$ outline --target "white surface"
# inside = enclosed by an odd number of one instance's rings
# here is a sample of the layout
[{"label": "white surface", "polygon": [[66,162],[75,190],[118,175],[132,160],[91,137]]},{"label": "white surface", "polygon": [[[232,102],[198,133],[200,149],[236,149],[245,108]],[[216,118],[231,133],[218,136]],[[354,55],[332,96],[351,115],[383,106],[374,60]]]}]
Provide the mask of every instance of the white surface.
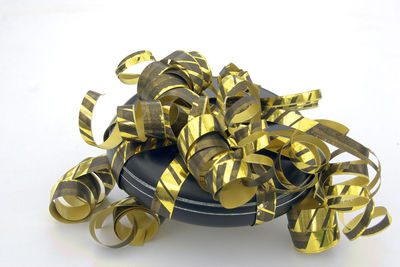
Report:
[{"label": "white surface", "polygon": [[[399,159],[400,145],[399,108],[400,72],[400,1],[262,1],[181,1],[162,1],[154,4],[149,1],[59,1],[0,1],[0,63],[1,181],[1,225],[0,266],[50,266],[54,265],[77,266],[205,266],[394,266],[398,259],[399,250]],[[233,62],[250,73],[253,81],[281,95],[318,88],[322,89],[323,98],[318,109],[303,113],[310,118],[325,118],[339,121],[350,127],[350,136],[374,150],[381,160],[383,167],[383,185],[375,199],[377,204],[387,206],[393,218],[393,226],[379,235],[350,242],[343,235],[338,245],[329,251],[318,255],[303,255],[295,251],[286,228],[286,216],[261,226],[225,229],[200,227],[171,221],[164,224],[155,239],[141,247],[130,247],[114,250],[99,246],[90,237],[87,223],[65,225],[57,222],[47,213],[50,188],[64,172],[87,156],[94,156],[103,152],[87,145],[81,140],[78,130],[78,111],[81,100],[87,90],[91,89],[108,94],[101,101],[96,122],[97,137],[114,115],[116,105],[123,103],[136,89],[120,83],[114,74],[114,69],[121,59],[130,53],[146,48],[160,58],[177,49],[196,50],[204,54],[216,75],[224,65]],[[113,190],[110,201],[118,200],[122,194],[118,188]]]}]

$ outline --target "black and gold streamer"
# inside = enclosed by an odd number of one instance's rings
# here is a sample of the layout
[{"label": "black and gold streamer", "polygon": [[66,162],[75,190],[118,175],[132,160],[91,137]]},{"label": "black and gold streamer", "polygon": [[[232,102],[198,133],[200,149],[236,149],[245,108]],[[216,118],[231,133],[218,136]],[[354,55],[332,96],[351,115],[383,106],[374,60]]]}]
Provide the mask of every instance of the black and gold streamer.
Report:
[{"label": "black and gold streamer", "polygon": [[[89,227],[91,235],[98,243],[111,248],[119,248],[127,245],[140,246],[154,237],[154,236],[158,231],[159,226],[161,222],[159,216],[151,210],[145,207],[141,204],[133,197],[129,197],[119,201],[102,210],[95,213],[91,218]],[[115,235],[119,241],[112,243],[101,241],[96,231],[102,229],[107,218],[111,214],[113,218],[113,230]],[[129,223],[129,226],[122,222],[125,217]]]},{"label": "black and gold streamer", "polygon": [[80,163],[63,175],[57,183],[53,187],[51,193],[51,200],[49,208],[53,217],[62,222],[68,223],[79,222],[85,220],[95,208],[98,204],[102,202],[115,185],[115,181],[110,169],[106,154],[98,157],[85,159]]},{"label": "black and gold streamer", "polygon": [[[369,149],[347,136],[348,128],[336,122],[325,120],[311,120],[300,114],[300,110],[317,107],[321,94],[319,90],[290,95],[265,98],[260,98],[260,86],[253,83],[248,73],[232,63],[224,67],[217,78],[217,87],[212,84],[213,76],[206,59],[197,52],[175,51],[158,62],[149,51],[143,50],[123,58],[115,73],[124,84],[137,84],[138,100],[136,104],[119,106],[115,119],[108,129],[104,143],[98,144],[94,141],[91,126],[94,107],[101,94],[89,91],[83,99],[79,115],[79,128],[84,141],[96,147],[115,151],[110,164],[105,156],[87,159],[66,173],[53,188],[51,195],[50,212],[57,219],[64,222],[73,222],[85,220],[99,204],[118,181],[121,170],[127,160],[138,153],[171,145],[177,145],[179,154],[163,172],[156,187],[151,207],[145,207],[133,197],[115,203],[92,216],[90,228],[93,238],[101,243],[95,230],[101,228],[108,215],[113,215],[114,233],[120,242],[105,245],[112,247],[120,247],[126,245],[140,245],[154,236],[160,222],[159,216],[171,218],[174,211],[175,202],[187,177],[191,174],[203,190],[207,191],[226,208],[237,208],[256,196],[257,208],[254,224],[259,224],[275,218],[277,194],[289,194],[311,189],[310,193],[287,213],[289,231],[296,249],[305,253],[318,253],[333,247],[339,239],[338,217],[344,224],[343,234],[351,240],[377,233],[387,228],[392,221],[385,207],[376,207],[372,198],[380,187],[381,166],[374,153]],[[283,157],[289,158],[295,167],[309,177],[301,184],[293,184],[287,176],[281,162]],[[145,61],[152,61],[140,74],[128,73],[128,68]],[[344,153],[348,153],[358,158],[352,161],[331,163],[333,159]],[[362,211],[348,222],[344,222],[344,212]],[[337,175],[353,175],[353,177],[341,182],[334,182]],[[284,126],[282,130],[272,131],[268,128],[272,123]],[[124,226],[120,221],[126,216],[132,227]],[[277,154],[274,159],[264,155],[263,150]],[[382,217],[378,223],[370,226],[372,219]],[[372,179],[368,172],[369,166],[374,170]],[[337,148],[331,153],[327,143]],[[210,94],[206,89],[210,89],[215,95]]]}]

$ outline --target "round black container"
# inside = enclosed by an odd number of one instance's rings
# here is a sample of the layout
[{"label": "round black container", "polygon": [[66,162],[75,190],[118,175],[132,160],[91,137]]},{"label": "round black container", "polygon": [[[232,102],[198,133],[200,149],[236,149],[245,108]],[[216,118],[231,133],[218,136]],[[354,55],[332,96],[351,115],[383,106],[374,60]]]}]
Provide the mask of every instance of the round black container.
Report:
[{"label": "round black container", "polygon": [[[257,207],[255,197],[245,204],[235,209],[225,209],[219,202],[214,200],[210,193],[206,192],[200,188],[193,176],[189,175],[182,186],[175,204],[172,219],[198,225],[224,227],[243,226],[253,225],[255,221]],[[179,153],[177,147],[175,145],[154,150],[144,152],[131,157],[125,164],[120,174],[119,187],[129,194],[134,196],[142,202],[145,206],[150,207],[156,186],[162,174],[169,164]],[[308,192],[308,190],[302,192],[289,194],[277,194],[277,200],[276,217],[283,215],[296,203],[302,199]],[[282,163],[286,177],[293,183],[298,185],[307,183],[312,177],[300,171],[293,165],[289,159],[283,158]],[[262,88],[261,93],[261,97],[272,97],[276,95]],[[268,130],[276,130],[284,128],[284,126],[271,124]],[[138,99],[137,94],[125,104],[132,104],[136,103]],[[262,152],[272,158],[276,156],[273,152],[266,151]],[[115,149],[106,151],[110,161]]]}]

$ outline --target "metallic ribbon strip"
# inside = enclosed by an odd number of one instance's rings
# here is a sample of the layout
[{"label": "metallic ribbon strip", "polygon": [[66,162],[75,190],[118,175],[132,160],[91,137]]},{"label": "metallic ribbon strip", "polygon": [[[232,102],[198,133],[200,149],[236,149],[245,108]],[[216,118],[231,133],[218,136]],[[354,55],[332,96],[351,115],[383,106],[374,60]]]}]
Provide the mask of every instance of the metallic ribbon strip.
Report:
[{"label": "metallic ribbon strip", "polygon": [[[161,222],[159,216],[151,210],[138,203],[134,197],[130,197],[114,203],[108,207],[95,213],[91,218],[89,228],[91,234],[94,240],[103,245],[112,248],[119,248],[127,245],[140,246],[154,237],[158,230],[158,228]],[[101,241],[96,232],[96,230],[103,229],[105,221],[111,214],[113,218],[113,229],[115,235],[119,241],[115,243],[108,243]],[[122,221],[126,218],[129,223],[128,226]]]},{"label": "metallic ribbon strip", "polygon": [[113,178],[106,155],[102,155],[94,158],[85,159],[62,176],[58,182],[54,185],[51,191],[50,204],[49,209],[52,216],[61,222],[68,223],[79,222],[85,220],[92,212],[98,204],[102,202],[107,194],[111,191],[115,184],[114,176]]},{"label": "metallic ribbon strip", "polygon": [[[372,197],[377,193],[380,185],[380,164],[373,152],[347,136],[348,128],[336,122],[325,120],[311,120],[302,116],[299,111],[317,106],[322,94],[318,90],[284,96],[260,98],[260,86],[253,83],[248,73],[231,63],[223,68],[218,77],[218,87],[211,85],[213,77],[206,59],[197,52],[175,51],[158,62],[149,51],[144,50],[133,53],[122,60],[116,71],[118,78],[125,84],[137,84],[138,99],[137,104],[118,106],[116,118],[107,130],[108,136],[101,145],[94,141],[91,126],[94,107],[101,94],[89,91],[83,99],[79,116],[79,128],[84,141],[93,146],[105,149],[116,148],[110,164],[105,156],[86,159],[65,174],[53,188],[51,195],[50,212],[58,220],[64,222],[75,222],[85,220],[113,187],[126,161],[132,156],[145,151],[171,145],[177,145],[179,154],[168,166],[159,179],[150,209],[142,205],[133,196],[115,203],[91,216],[90,231],[96,241],[110,247],[119,247],[127,245],[141,245],[154,236],[160,223],[160,216],[171,218],[181,188],[189,174],[193,175],[202,189],[208,192],[226,208],[237,208],[256,196],[257,202],[257,213],[254,224],[259,224],[271,220],[275,217],[277,194],[290,194],[311,188],[310,193],[287,213],[289,231],[296,249],[305,253],[317,253],[333,247],[338,241],[340,236],[337,217],[344,223],[343,233],[351,240],[364,236],[375,234],[387,228],[392,221],[385,207],[375,207]],[[291,182],[282,166],[282,157],[289,158],[295,167],[308,175],[307,183],[298,185]],[[112,214],[114,234],[119,241],[112,244],[101,242],[95,230],[102,228],[105,219]],[[141,74],[127,73],[127,69],[143,61],[152,61]],[[356,157],[355,161],[332,163],[332,159],[344,153],[348,153]],[[348,222],[344,222],[344,212],[363,211]],[[268,131],[269,122],[286,126],[286,130]],[[345,181],[335,182],[335,177],[341,175],[355,175]],[[276,153],[275,160],[262,154],[265,150]],[[371,180],[368,171],[368,165],[376,172]],[[333,145],[338,149],[331,152],[326,143]],[[370,226],[372,219],[382,217],[376,224]],[[125,217],[131,225],[127,226],[120,221]],[[207,87],[215,93],[212,97],[205,91]]]}]

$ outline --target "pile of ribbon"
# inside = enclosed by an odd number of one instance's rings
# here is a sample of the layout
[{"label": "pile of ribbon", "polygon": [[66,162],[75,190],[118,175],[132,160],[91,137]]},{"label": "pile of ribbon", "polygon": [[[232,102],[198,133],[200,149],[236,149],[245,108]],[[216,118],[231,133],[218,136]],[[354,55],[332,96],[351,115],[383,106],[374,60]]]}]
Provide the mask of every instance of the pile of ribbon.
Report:
[{"label": "pile of ribbon", "polygon": [[[163,218],[171,218],[174,208],[175,201],[186,178],[191,174],[202,189],[208,192],[227,209],[239,207],[256,196],[257,210],[254,225],[274,219],[277,193],[286,194],[310,190],[306,197],[287,212],[288,226],[295,248],[303,253],[317,253],[332,247],[339,241],[338,217],[343,224],[343,232],[350,240],[380,232],[389,226],[392,220],[385,207],[375,207],[373,198],[380,186],[380,163],[372,151],[346,135],[349,129],[336,122],[325,120],[312,120],[302,116],[299,111],[317,106],[321,95],[319,90],[292,95],[261,98],[259,85],[252,82],[248,73],[240,69],[232,63],[224,67],[217,78],[217,87],[212,84],[213,76],[205,58],[197,52],[176,51],[158,62],[149,51],[138,51],[124,58],[115,71],[119,79],[126,84],[137,84],[137,92],[139,99],[136,104],[119,106],[114,120],[107,129],[104,142],[98,145],[94,140],[91,127],[93,111],[100,94],[90,90],[85,96],[80,109],[79,120],[80,133],[87,144],[107,150],[115,149],[112,160],[108,160],[106,155],[86,159],[67,172],[52,188],[49,211],[55,219],[67,223],[79,222],[90,218],[90,231],[94,239],[110,247],[121,247],[127,245],[140,245],[154,237]],[[179,155],[173,159],[160,178],[150,207],[143,206],[133,195],[92,214],[118,181],[123,166],[129,158],[142,152],[173,145],[178,147]],[[300,186],[292,183],[286,176],[281,163],[282,157],[289,158],[297,169],[307,174],[310,179]],[[96,233],[112,215],[113,231],[119,242],[111,244],[101,242]],[[126,70],[136,64],[145,61],[151,61],[140,74],[127,73]],[[345,152],[356,158],[352,161],[338,162],[332,161]],[[286,126],[280,131],[266,131],[272,123]],[[263,149],[274,153],[278,156],[273,159],[263,154]],[[358,210],[350,221],[345,221],[344,215]],[[344,175],[352,177],[335,183],[335,177]],[[373,169],[374,174],[369,176],[368,167]],[[378,217],[378,222],[372,225],[371,220]],[[332,152],[327,144],[335,148]]]}]

